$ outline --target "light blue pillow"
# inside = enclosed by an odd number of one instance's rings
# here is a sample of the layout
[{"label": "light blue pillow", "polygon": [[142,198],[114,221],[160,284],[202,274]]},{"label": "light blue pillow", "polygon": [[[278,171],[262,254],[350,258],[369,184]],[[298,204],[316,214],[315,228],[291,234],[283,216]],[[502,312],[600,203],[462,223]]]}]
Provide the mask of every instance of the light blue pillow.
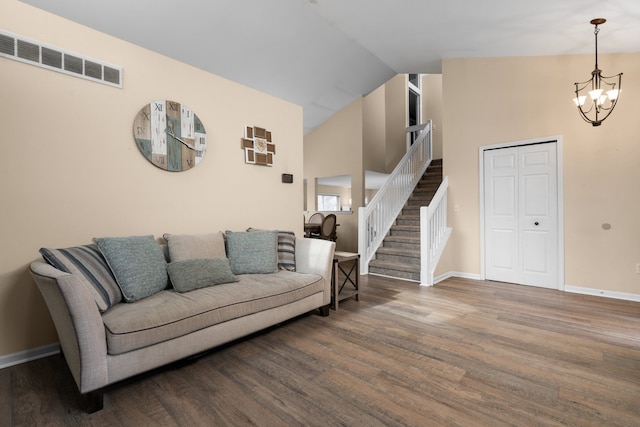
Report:
[{"label": "light blue pillow", "polygon": [[106,237],[93,239],[103,255],[115,277],[119,287],[126,302],[133,302],[149,296],[167,288],[169,282],[167,272],[165,258],[161,247],[155,240],[152,235],[146,236],[116,237]]},{"label": "light blue pillow", "polygon": [[[277,230],[278,236],[278,268],[281,270],[296,271],[295,256],[295,233],[290,231],[285,231]],[[260,231],[266,231],[253,228],[248,228],[247,231],[251,232]]]},{"label": "light blue pillow", "polygon": [[188,259],[171,262],[167,266],[167,270],[172,284],[175,290],[181,293],[218,284],[229,283],[239,281],[233,273],[232,273],[228,259],[224,258],[218,259]]},{"label": "light blue pillow", "polygon": [[278,231],[264,231],[238,232],[226,231],[225,235],[226,239],[226,253],[230,263],[231,269],[234,274],[253,274],[274,273],[278,271],[278,254],[277,250],[278,240]]}]

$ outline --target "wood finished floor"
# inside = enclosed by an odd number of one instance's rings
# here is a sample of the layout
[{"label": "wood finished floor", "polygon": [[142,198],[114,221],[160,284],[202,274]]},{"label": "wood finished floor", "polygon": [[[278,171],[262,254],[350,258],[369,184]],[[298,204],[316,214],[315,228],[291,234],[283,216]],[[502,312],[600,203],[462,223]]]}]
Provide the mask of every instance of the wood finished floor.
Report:
[{"label": "wood finished floor", "polygon": [[49,425],[138,426],[240,426],[343,425],[366,426],[499,426],[503,425],[640,426],[640,303],[586,296],[501,283],[450,278],[432,288],[373,276],[361,278],[361,301],[345,300],[327,319],[312,313],[206,354],[112,386],[105,391],[104,410],[90,415],[79,411],[73,380],[59,355],[0,370],[0,425],[17,426]]}]

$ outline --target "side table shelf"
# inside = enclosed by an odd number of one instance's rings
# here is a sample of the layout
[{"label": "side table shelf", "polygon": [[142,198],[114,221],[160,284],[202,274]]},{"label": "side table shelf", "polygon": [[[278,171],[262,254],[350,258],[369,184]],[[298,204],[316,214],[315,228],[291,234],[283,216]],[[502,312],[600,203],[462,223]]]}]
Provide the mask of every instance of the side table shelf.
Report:
[{"label": "side table shelf", "polygon": [[[339,251],[334,253],[332,279],[332,295],[331,308],[338,310],[339,301],[352,297],[359,302],[359,254]],[[344,280],[339,284],[339,272],[344,275]],[[354,261],[350,267],[343,265],[350,261]],[[348,283],[350,285],[345,288]]]}]

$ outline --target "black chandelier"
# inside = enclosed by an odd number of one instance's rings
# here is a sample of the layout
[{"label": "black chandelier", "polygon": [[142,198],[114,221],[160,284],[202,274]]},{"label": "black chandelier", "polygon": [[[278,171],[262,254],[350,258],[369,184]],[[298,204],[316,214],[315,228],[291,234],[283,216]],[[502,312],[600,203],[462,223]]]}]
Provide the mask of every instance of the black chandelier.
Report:
[{"label": "black chandelier", "polygon": [[[595,36],[595,69],[592,71],[590,79],[583,82],[575,83],[575,97],[573,100],[579,110],[581,116],[586,122],[590,123],[594,126],[599,126],[611,113],[615,107],[619,98],[621,86],[621,78],[623,73],[608,77],[603,76],[601,71],[598,67],[598,48],[597,39],[599,31],[598,25],[604,24],[607,20],[603,18],[598,18],[590,21],[591,24],[595,26],[594,32]],[[588,97],[590,102],[586,102]]]}]

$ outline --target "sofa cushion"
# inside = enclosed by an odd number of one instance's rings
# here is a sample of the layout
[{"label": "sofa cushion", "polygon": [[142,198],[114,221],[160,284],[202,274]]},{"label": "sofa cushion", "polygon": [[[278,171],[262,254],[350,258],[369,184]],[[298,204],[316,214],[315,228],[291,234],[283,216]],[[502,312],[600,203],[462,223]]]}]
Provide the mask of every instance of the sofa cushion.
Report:
[{"label": "sofa cushion", "polygon": [[47,262],[59,270],[84,277],[87,286],[97,304],[99,310],[103,312],[107,310],[112,306],[122,301],[122,295],[115,278],[113,275],[102,254],[95,244],[89,244],[87,245],[58,249],[41,248],[39,252]]},{"label": "sofa cushion", "polygon": [[288,231],[278,231],[278,244],[277,248],[278,252],[278,268],[281,269],[296,272],[295,255],[295,233]]},{"label": "sofa cushion", "polygon": [[126,302],[133,302],[154,294],[168,287],[168,278],[165,258],[160,246],[151,235],[146,236],[112,237],[95,238],[94,241],[104,256],[122,292],[123,297]]},{"label": "sofa cushion", "polygon": [[225,232],[227,255],[230,263],[233,274],[249,274],[274,273],[278,271],[277,245],[277,231],[234,232],[229,231]]},{"label": "sofa cushion", "polygon": [[[278,256],[278,268],[283,270],[296,271],[295,260],[295,233],[290,231],[284,231],[278,230],[278,242],[277,246]],[[250,228],[246,231],[265,231],[255,228]]]},{"label": "sofa cushion", "polygon": [[221,231],[216,233],[193,235],[184,234],[180,235],[168,233],[163,236],[167,242],[171,261],[179,261],[189,259],[197,259],[208,258],[215,259],[226,258],[224,235]]},{"label": "sofa cushion", "polygon": [[167,265],[167,270],[174,289],[178,292],[186,292],[205,287],[220,284],[234,282],[238,280],[231,270],[228,259],[223,258],[217,259],[189,259],[178,261],[173,261]]},{"label": "sofa cushion", "polygon": [[131,304],[120,304],[103,314],[103,320],[106,327],[108,354],[119,354],[172,339],[213,325],[259,312],[279,307],[305,298],[323,292],[324,282],[322,277],[318,275],[297,273],[281,270],[274,274],[255,274],[238,276],[239,282],[218,285],[199,289],[185,293],[177,293],[172,290],[165,290],[149,297]]}]

